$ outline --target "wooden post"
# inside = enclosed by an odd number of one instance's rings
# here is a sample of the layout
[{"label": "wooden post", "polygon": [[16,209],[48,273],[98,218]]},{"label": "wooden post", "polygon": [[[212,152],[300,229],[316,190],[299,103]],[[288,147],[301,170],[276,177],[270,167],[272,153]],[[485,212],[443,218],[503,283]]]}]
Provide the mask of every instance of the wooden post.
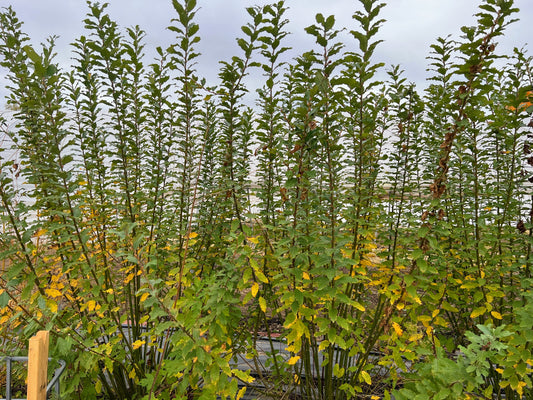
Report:
[{"label": "wooden post", "polygon": [[29,342],[28,365],[27,399],[28,400],[46,400],[46,390],[48,378],[47,376],[48,360],[49,338],[49,331],[39,331],[35,336],[31,338]]}]

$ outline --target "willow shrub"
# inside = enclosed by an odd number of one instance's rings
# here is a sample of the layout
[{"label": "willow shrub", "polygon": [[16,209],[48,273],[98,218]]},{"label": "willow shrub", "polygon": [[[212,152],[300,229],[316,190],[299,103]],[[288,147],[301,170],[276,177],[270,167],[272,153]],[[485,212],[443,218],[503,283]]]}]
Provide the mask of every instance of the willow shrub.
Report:
[{"label": "willow shrub", "polygon": [[[70,365],[63,380],[66,398],[241,398],[248,386],[273,399],[288,393],[310,399],[338,399],[395,394],[396,398],[518,398],[532,394],[531,276],[533,199],[527,169],[531,162],[531,58],[517,48],[512,55],[498,54],[496,43],[516,11],[511,0],[483,0],[474,27],[463,27],[461,38],[437,38],[428,58],[431,75],[428,87],[420,92],[404,78],[401,67],[374,62],[384,4],[371,0],[359,0],[346,40],[332,17],[319,14],[305,31],[316,40],[316,47],[287,62],[285,53],[289,49],[285,2],[248,8],[249,20],[237,41],[241,53],[221,63],[218,84],[212,86],[199,76],[194,66],[201,60],[195,46],[200,40],[196,0],[172,1],[176,13],[169,28],[176,36],[174,45],[156,49],[157,58],[150,63],[144,57],[144,33],[138,26],[122,31],[98,3],[89,3],[84,35],[73,41],[73,64],[68,70],[54,62],[54,37],[35,50],[31,45],[11,7],[0,13],[0,63],[9,78],[9,106],[16,111],[5,132],[14,145],[3,149],[0,191],[2,219],[0,301],[2,334],[11,349],[42,328],[52,331],[52,356],[65,359]],[[253,108],[246,105],[246,77],[254,67],[261,69],[264,79]],[[259,353],[256,340],[262,336],[271,350]],[[383,82],[376,77],[381,70],[388,72]]]}]

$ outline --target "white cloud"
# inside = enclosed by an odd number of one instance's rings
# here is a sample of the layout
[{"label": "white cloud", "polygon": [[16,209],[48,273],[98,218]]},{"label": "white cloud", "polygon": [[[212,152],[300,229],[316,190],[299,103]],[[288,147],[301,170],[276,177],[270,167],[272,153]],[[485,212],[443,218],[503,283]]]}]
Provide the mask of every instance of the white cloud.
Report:
[{"label": "white cloud", "polygon": [[[450,34],[459,37],[461,25],[474,25],[478,0],[389,0],[381,16],[387,20],[380,32],[379,38],[385,40],[378,48],[375,61],[385,61],[388,65],[401,64],[409,80],[423,84],[430,44],[438,37]],[[242,0],[198,0],[199,10],[197,15],[202,40],[197,49],[203,54],[198,69],[210,79],[217,79],[218,61],[227,60],[239,52],[234,37],[241,35],[240,26],[247,22],[247,15],[244,8],[251,5],[270,3],[265,0],[248,1]],[[25,22],[24,28],[29,34],[34,44],[38,44],[51,34],[59,34],[60,38],[57,43],[60,63],[68,64],[71,56],[69,44],[83,32],[83,20],[87,11],[86,0],[13,0],[15,10],[21,20]],[[152,49],[159,45],[166,47],[172,42],[174,35],[166,29],[175,14],[170,0],[111,0],[108,12],[123,28],[137,24],[147,32],[146,51],[149,58],[153,57]],[[287,28],[293,32],[288,38],[288,45],[294,48],[292,54],[296,55],[311,49],[314,45],[312,38],[305,34],[304,28],[314,22],[314,16],[318,11],[326,15],[335,14],[339,28],[355,29],[356,25],[350,16],[362,6],[355,0],[286,0],[289,9],[287,16],[291,21]],[[509,28],[507,37],[503,39],[501,48],[508,52],[515,46],[522,47],[533,34],[533,28],[530,22],[533,18],[533,2],[529,0],[516,0],[516,6],[523,10],[519,15],[520,21]],[[344,37],[355,50],[355,41],[350,41],[346,31]],[[0,95],[5,95],[5,90],[0,87]],[[1,87],[4,82],[0,80]]]}]

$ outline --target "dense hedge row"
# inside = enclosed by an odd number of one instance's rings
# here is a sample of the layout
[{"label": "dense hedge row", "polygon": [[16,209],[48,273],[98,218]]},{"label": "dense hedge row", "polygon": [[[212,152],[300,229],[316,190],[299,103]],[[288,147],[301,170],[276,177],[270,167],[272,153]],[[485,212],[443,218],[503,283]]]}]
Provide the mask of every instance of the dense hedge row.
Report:
[{"label": "dense hedge row", "polygon": [[[316,48],[287,63],[281,61],[289,45],[284,1],[247,9],[250,18],[237,42],[242,53],[221,64],[218,84],[213,86],[197,75],[199,27],[195,22],[196,0],[172,0],[176,14],[169,27],[176,35],[175,45],[157,50],[158,58],[148,62],[143,56],[143,31],[137,27],[122,31],[105,11],[106,5],[89,4],[85,35],[73,41],[74,62],[69,70],[55,64],[53,37],[39,49],[31,47],[12,8],[3,9],[0,18],[0,64],[9,75],[9,104],[16,114],[4,133],[13,139],[17,160],[5,156],[0,167],[1,232],[0,321],[6,352],[41,328],[52,331],[52,356],[67,360],[70,366],[64,381],[66,398],[144,399],[241,397],[248,385],[277,400],[287,393],[311,399],[377,398],[394,393],[395,399],[519,398],[532,396],[532,239],[533,199],[528,175],[532,160],[532,60],[522,49],[508,55],[498,54],[497,42],[516,11],[511,0],[483,0],[474,27],[463,27],[461,38],[438,38],[430,51],[431,82],[422,92],[406,81],[399,66],[385,66],[373,60],[384,5],[375,0],[360,0],[354,12],[349,44],[340,43],[334,17],[320,14],[306,32],[316,39]],[[245,77],[253,67],[262,69],[264,80],[253,107],[244,105]],[[267,337],[272,351],[260,355],[255,347],[259,336]],[[376,72],[387,69],[387,81],[378,81]],[[278,352],[280,339],[287,350]]]}]

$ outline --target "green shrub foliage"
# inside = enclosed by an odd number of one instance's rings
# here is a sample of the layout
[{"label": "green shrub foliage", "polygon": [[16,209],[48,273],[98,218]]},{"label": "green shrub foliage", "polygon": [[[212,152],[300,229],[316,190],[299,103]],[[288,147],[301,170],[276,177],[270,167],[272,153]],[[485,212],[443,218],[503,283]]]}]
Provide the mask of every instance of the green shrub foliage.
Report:
[{"label": "green shrub foliage", "polygon": [[[0,64],[8,79],[10,117],[2,116],[4,143],[0,168],[1,231],[0,320],[6,353],[25,346],[26,340],[40,328],[52,331],[51,355],[70,364],[63,379],[64,398],[155,399],[241,398],[250,387],[266,398],[345,399],[394,397],[398,399],[529,398],[532,394],[532,201],[533,93],[532,60],[523,49],[500,55],[496,44],[517,12],[512,0],[482,0],[473,27],[463,27],[459,38],[438,38],[429,50],[429,86],[421,90],[407,80],[400,66],[387,66],[375,60],[383,4],[375,0],[359,0],[344,42],[334,17],[318,14],[306,31],[317,44],[290,61],[285,1],[247,8],[248,19],[237,42],[240,53],[220,63],[219,82],[209,83],[198,74],[200,27],[196,22],[197,0],[172,0],[175,14],[167,28],[175,34],[174,45],[157,49],[154,61],[146,61],[142,28],[121,29],[106,12],[106,5],[89,2],[84,34],[72,42],[72,67],[56,64],[53,36],[38,48],[32,46],[12,7],[0,12]],[[258,89],[249,86],[247,76],[256,69],[264,76]]]}]

